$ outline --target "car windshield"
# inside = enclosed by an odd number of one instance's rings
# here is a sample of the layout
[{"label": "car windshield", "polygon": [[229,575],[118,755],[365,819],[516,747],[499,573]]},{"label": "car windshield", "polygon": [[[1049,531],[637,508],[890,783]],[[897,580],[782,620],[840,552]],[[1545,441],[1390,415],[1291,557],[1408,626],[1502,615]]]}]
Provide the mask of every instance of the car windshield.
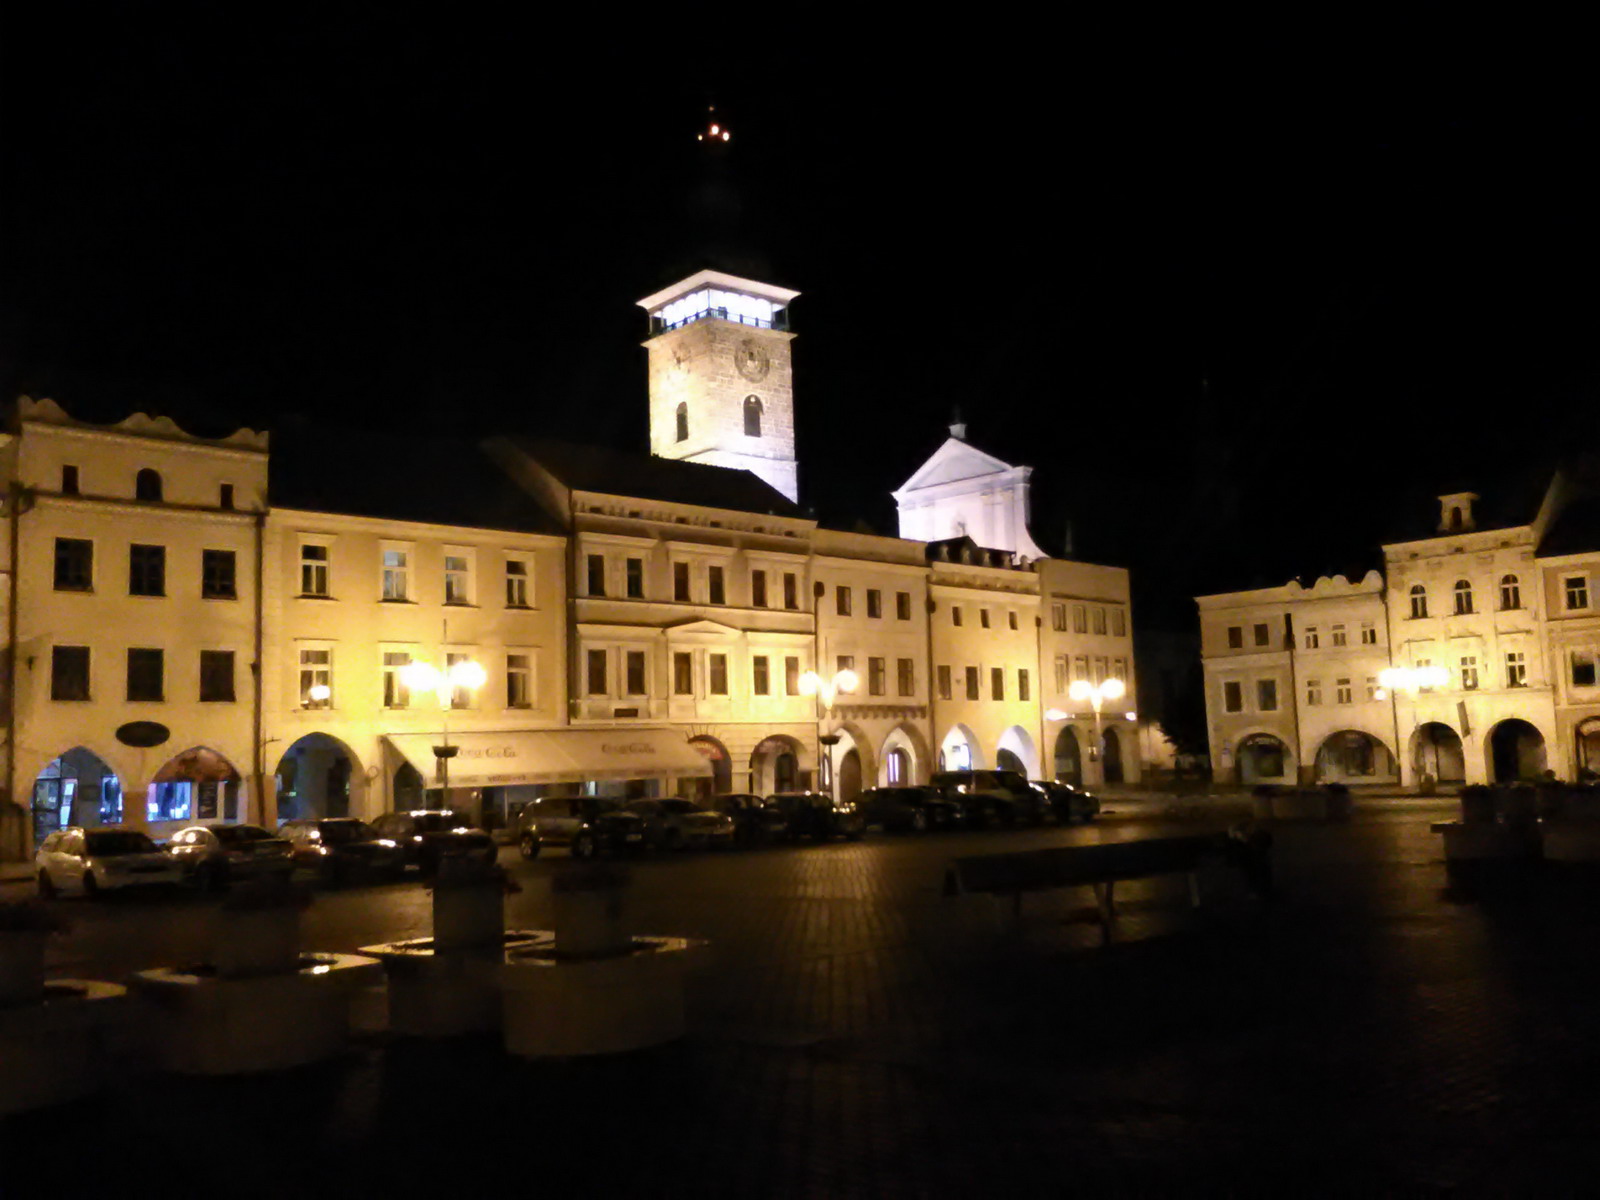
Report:
[{"label": "car windshield", "polygon": [[234,844],[271,839],[273,835],[260,827],[245,825],[225,826],[227,825],[209,827],[211,832],[216,836],[219,842],[226,844]]},{"label": "car windshield", "polygon": [[376,836],[376,832],[363,822],[352,820],[347,821],[323,821],[317,827],[322,839],[325,843],[338,844],[369,840]]},{"label": "car windshield", "polygon": [[86,835],[87,852],[92,855],[105,856],[154,852],[158,849],[147,835],[136,831],[115,831],[91,832]]},{"label": "car windshield", "polygon": [[457,812],[425,812],[414,814],[416,827],[419,831],[428,832],[450,831],[459,828],[470,828],[471,823],[465,814]]}]

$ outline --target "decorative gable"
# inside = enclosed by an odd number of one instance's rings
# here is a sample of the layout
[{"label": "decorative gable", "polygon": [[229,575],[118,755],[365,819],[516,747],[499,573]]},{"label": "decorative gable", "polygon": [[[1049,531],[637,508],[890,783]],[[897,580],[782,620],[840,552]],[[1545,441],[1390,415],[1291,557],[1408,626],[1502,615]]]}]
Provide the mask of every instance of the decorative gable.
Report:
[{"label": "decorative gable", "polygon": [[949,437],[904,485],[894,493],[897,497],[910,492],[966,479],[997,475],[1014,470],[1013,466],[955,437]]}]

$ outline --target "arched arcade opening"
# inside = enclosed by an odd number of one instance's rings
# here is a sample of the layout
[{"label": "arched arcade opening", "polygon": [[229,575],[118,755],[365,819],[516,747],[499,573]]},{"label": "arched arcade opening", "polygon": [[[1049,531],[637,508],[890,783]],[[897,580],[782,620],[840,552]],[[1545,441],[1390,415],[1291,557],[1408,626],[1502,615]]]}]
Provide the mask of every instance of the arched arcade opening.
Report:
[{"label": "arched arcade opening", "polygon": [[1315,780],[1320,783],[1342,782],[1353,783],[1393,781],[1396,775],[1396,762],[1393,755],[1384,743],[1369,733],[1357,730],[1342,730],[1329,735],[1319,746],[1314,759]]},{"label": "arched arcade opening", "polygon": [[806,790],[810,785],[810,772],[804,769],[804,748],[798,740],[787,735],[771,735],[757,744],[750,758],[750,791],[762,795]]},{"label": "arched arcade opening", "polygon": [[969,728],[958,724],[950,729],[941,742],[938,761],[940,771],[951,771],[981,769],[984,765],[982,753],[977,740]]},{"label": "arched arcade opening", "polygon": [[998,769],[1015,771],[1027,779],[1039,778],[1038,753],[1031,736],[1019,726],[1012,726],[1005,730],[997,743],[996,764]]},{"label": "arched arcade opening", "polygon": [[1438,783],[1460,783],[1465,781],[1465,762],[1461,739],[1454,729],[1440,722],[1427,722],[1417,727],[1411,738],[1411,763],[1414,779],[1419,781],[1425,776],[1430,776]]},{"label": "arched arcade opening", "polygon": [[123,816],[122,785],[113,770],[94,753],[82,747],[74,747],[50,762],[41,770],[33,785],[32,806],[33,837],[36,845],[51,833],[71,825],[87,827],[121,823]]},{"label": "arched arcade opening", "polygon": [[167,761],[153,777],[146,798],[148,820],[152,823],[199,821],[236,821],[241,818],[240,801],[241,775],[229,760],[208,747],[198,746],[182,752]]},{"label": "arched arcade opening", "polygon": [[275,769],[278,820],[344,817],[364,812],[365,776],[355,755],[345,743],[326,734],[313,733],[297,739],[282,755]]},{"label": "arched arcade opening", "polygon": [[1070,725],[1063,725],[1056,735],[1053,754],[1054,778],[1057,781],[1079,786],[1083,783],[1081,750],[1076,730]]},{"label": "arched arcade opening", "polygon": [[1292,758],[1286,745],[1279,739],[1269,734],[1259,733],[1245,738],[1238,746],[1236,753],[1236,772],[1240,783],[1247,786],[1262,783],[1280,783],[1290,776],[1292,769]]}]

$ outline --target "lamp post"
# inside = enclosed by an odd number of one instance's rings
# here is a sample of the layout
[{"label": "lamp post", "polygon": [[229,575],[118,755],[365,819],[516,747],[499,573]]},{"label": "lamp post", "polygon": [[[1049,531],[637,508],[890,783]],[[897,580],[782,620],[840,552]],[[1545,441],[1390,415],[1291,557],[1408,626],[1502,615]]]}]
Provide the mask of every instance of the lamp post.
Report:
[{"label": "lamp post", "polygon": [[459,689],[471,692],[483,686],[487,679],[486,670],[474,660],[462,660],[452,664],[443,672],[427,662],[414,659],[401,669],[401,680],[412,693],[435,692],[440,703],[442,726],[441,743],[433,746],[444,804],[449,807],[449,760],[456,756],[460,748],[450,745],[448,735],[448,713],[453,706],[454,692]]},{"label": "lamp post", "polygon": [[[820,705],[819,722],[825,721],[838,695],[854,693],[859,685],[859,678],[853,670],[841,669],[826,680],[815,671],[807,671],[800,676],[799,685],[802,694],[815,696]],[[825,748],[822,756],[823,774],[823,789],[831,797],[833,793],[833,776],[831,758],[832,747],[839,741],[839,734],[819,734],[819,741]]]},{"label": "lamp post", "polygon": [[[1404,693],[1410,698],[1413,717],[1413,740],[1418,727],[1417,695],[1420,691],[1443,687],[1449,683],[1449,674],[1446,668],[1438,666],[1418,667],[1392,667],[1381,670],[1378,677],[1380,688],[1374,698],[1381,700],[1386,698],[1386,693]],[[1399,742],[1398,714],[1396,709],[1396,754],[1403,752]],[[1435,766],[1437,775],[1437,760]]]},{"label": "lamp post", "polygon": [[1078,703],[1088,701],[1093,709],[1095,734],[1090,746],[1090,758],[1093,763],[1100,761],[1101,718],[1102,706],[1107,699],[1114,701],[1122,697],[1126,690],[1124,682],[1112,676],[1097,684],[1082,679],[1071,682],[1068,693],[1069,698]]}]

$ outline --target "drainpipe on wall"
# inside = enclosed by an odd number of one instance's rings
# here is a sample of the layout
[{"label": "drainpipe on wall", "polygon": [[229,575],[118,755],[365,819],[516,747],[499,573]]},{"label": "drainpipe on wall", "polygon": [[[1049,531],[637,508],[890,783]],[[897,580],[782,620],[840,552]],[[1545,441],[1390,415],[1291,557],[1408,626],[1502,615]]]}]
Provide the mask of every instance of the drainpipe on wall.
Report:
[{"label": "drainpipe on wall", "polygon": [[940,743],[937,739],[937,721],[935,713],[938,666],[934,660],[934,641],[933,637],[934,605],[931,595],[931,574],[925,578],[924,614],[927,649],[926,660],[928,668],[926,675],[926,684],[928,700],[928,743],[930,760],[927,766],[929,783],[933,773],[939,770]]},{"label": "drainpipe on wall", "polygon": [[252,713],[253,781],[263,827],[274,831],[277,827],[276,796],[268,794],[264,764],[263,720],[264,668],[263,660],[264,648],[264,531],[266,512],[262,508],[254,514],[255,557],[254,618],[253,709]]},{"label": "drainpipe on wall", "polygon": [[1312,782],[1304,757],[1302,731],[1299,711],[1295,637],[1292,615],[1285,613],[1285,631],[1287,647],[1289,652],[1290,696],[1290,711],[1293,724],[1297,774],[1297,783],[1307,784]]},{"label": "drainpipe on wall", "polygon": [[[16,784],[18,677],[19,584],[20,520],[23,510],[24,492],[19,482],[14,478],[7,481],[7,504],[10,520],[9,541],[10,545],[8,626],[9,668],[6,684],[9,694],[6,698],[7,743],[5,797],[0,803],[17,804],[17,788]],[[31,835],[31,805],[23,810],[28,813],[27,822],[17,822],[19,835],[14,846],[0,844],[0,859],[16,856],[19,860],[26,857],[27,838]]]},{"label": "drainpipe on wall", "polygon": [[567,489],[567,560],[566,564],[567,648],[566,676],[567,685],[562,723],[569,725],[580,694],[577,686],[579,669],[578,656],[579,637],[577,628],[576,589],[578,544],[578,535],[573,488],[569,485]]}]

